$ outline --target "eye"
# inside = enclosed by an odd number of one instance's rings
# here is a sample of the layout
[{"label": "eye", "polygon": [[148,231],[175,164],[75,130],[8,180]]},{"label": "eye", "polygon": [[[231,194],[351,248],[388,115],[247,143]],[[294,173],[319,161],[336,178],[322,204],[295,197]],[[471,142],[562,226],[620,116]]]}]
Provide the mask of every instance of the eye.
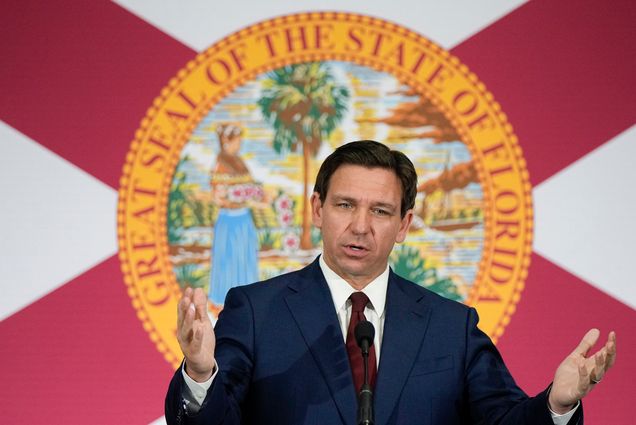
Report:
[{"label": "eye", "polygon": [[386,216],[390,215],[390,212],[384,209],[380,208],[376,208],[372,210],[374,214],[381,216]]},{"label": "eye", "polygon": [[344,209],[348,209],[352,208],[352,207],[351,203],[342,201],[336,204],[337,207]]}]

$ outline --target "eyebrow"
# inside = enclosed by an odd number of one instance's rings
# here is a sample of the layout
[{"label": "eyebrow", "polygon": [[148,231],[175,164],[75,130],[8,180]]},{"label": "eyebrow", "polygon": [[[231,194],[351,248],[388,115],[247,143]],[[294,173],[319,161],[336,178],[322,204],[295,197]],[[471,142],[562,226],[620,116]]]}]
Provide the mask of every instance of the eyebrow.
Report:
[{"label": "eyebrow", "polygon": [[[341,201],[345,201],[355,205],[359,204],[356,199],[349,196],[344,195],[334,194],[333,198],[335,202]],[[390,203],[382,202],[372,202],[371,206],[375,208],[380,207],[389,210],[393,213],[397,208],[397,206]]]}]

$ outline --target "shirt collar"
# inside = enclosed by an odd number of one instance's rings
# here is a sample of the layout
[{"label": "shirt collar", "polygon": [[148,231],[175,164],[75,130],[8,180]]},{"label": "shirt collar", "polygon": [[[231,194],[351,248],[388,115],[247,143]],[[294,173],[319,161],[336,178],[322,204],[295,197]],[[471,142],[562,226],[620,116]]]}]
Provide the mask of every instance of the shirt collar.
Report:
[{"label": "shirt collar", "polygon": [[[321,255],[319,259],[320,266],[331,293],[334,305],[337,311],[341,310],[345,305],[351,294],[357,290],[341,277],[328,266]],[[385,310],[386,297],[388,285],[389,267],[388,264],[386,269],[366,286],[362,291],[366,294],[379,317],[383,317]]]}]

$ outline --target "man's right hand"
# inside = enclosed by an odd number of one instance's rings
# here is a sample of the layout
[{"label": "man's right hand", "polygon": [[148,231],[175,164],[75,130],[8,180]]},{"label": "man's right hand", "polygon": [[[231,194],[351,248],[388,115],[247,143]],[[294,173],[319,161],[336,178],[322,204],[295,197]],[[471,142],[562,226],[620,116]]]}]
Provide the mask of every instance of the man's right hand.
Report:
[{"label": "man's right hand", "polygon": [[182,351],[186,359],[186,372],[194,381],[203,382],[209,379],[214,372],[215,362],[214,358],[215,342],[215,336],[212,324],[207,313],[207,298],[201,288],[186,288],[183,296],[178,305],[177,338]]}]

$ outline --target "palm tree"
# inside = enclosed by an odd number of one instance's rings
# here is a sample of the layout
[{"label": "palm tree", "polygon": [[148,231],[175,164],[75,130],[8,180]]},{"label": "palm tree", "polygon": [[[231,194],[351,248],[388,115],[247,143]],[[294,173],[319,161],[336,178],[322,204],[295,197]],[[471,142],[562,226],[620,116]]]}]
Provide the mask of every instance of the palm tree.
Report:
[{"label": "palm tree", "polygon": [[347,109],[349,93],[346,88],[337,85],[327,66],[318,62],[291,65],[276,69],[268,74],[268,78],[263,81],[263,91],[258,103],[264,116],[273,126],[275,131],[273,146],[277,153],[297,152],[300,145],[303,158],[303,178],[302,231],[300,245],[301,249],[310,249],[312,245],[308,189],[309,179],[310,158],[316,155],[323,141],[334,131]]}]

